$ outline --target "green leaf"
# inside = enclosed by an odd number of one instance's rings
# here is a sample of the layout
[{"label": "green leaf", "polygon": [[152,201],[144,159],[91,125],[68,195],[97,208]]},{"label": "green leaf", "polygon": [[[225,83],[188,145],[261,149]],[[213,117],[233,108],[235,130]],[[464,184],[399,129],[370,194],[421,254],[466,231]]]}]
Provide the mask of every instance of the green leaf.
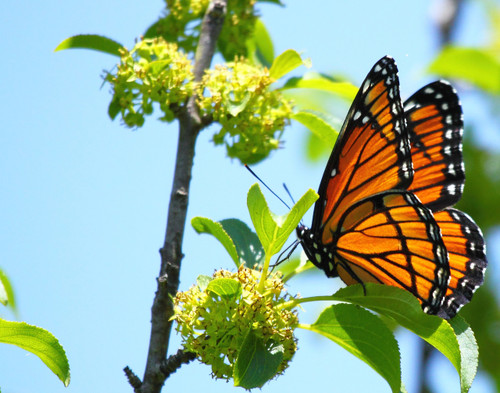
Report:
[{"label": "green leaf", "polygon": [[242,293],[242,287],[240,282],[234,279],[228,278],[217,278],[210,281],[207,286],[207,290],[223,298],[227,298],[231,299],[240,297]]},{"label": "green leaf", "polygon": [[0,319],[0,342],[15,345],[32,353],[40,358],[54,374],[56,374],[65,386],[69,386],[70,378],[69,364],[64,350],[55,337],[48,331],[38,327],[30,325],[24,322],[13,322]]},{"label": "green leaf", "polygon": [[461,359],[460,368],[461,392],[464,393],[468,392],[476,375],[478,366],[478,359],[479,355],[477,343],[472,330],[464,319],[459,316],[452,318],[449,322],[456,335],[460,351]]},{"label": "green leaf", "polygon": [[207,218],[201,217],[195,217],[191,220],[191,224],[197,233],[207,233],[213,235],[224,247],[233,260],[237,267],[240,263],[238,253],[235,245],[232,239],[224,229],[221,223],[213,221]]},{"label": "green leaf", "polygon": [[349,101],[349,102],[353,101],[359,88],[348,82],[336,82],[315,73],[315,77],[311,78],[306,76],[302,77],[296,77],[290,78],[280,90],[294,89],[298,88],[305,89],[312,89],[324,91]]},{"label": "green leaf", "polygon": [[257,0],[260,2],[264,2],[273,3],[280,6],[284,7],[284,4],[279,0]]},{"label": "green leaf", "polygon": [[57,46],[54,51],[58,51],[68,49],[89,49],[99,51],[119,57],[120,55],[119,51],[123,46],[117,42],[113,40],[103,36],[97,35],[78,35],[66,39]]},{"label": "green leaf", "polygon": [[117,99],[113,98],[108,107],[108,115],[112,121],[113,121],[120,112],[122,108],[119,99]]},{"label": "green leaf", "polygon": [[319,112],[314,111],[310,110],[304,110],[293,114],[291,119],[297,120],[306,127],[323,141],[329,145],[333,145],[338,136],[338,132],[333,126],[327,117]]},{"label": "green leaf", "polygon": [[247,93],[243,98],[242,100],[237,102],[229,100],[226,103],[227,108],[228,106],[228,111],[231,115],[235,117],[245,109],[252,96],[251,94]]},{"label": "green leaf", "polygon": [[247,41],[248,51],[249,54],[253,55],[253,59],[254,63],[257,63],[269,68],[274,60],[274,49],[272,41],[269,32],[260,18],[256,20],[253,36]]},{"label": "green leaf", "polygon": [[334,145],[334,141],[331,141],[331,143],[325,143],[325,141],[319,138],[316,134],[312,133],[306,133],[306,140],[304,144],[305,148],[306,157],[309,161],[314,162],[324,161],[325,157],[328,158],[332,151]]},{"label": "green leaf", "polygon": [[290,235],[296,228],[302,217],[319,196],[312,190],[308,190],[292,208],[289,213],[282,216],[277,216],[271,213],[258,184],[254,184],[249,190],[247,198],[247,203],[251,218],[261,243],[267,255],[271,256],[279,252]]},{"label": "green leaf", "polygon": [[5,306],[10,306],[15,313],[17,311],[15,297],[11,283],[6,274],[0,268],[0,302]]},{"label": "green leaf", "polygon": [[243,263],[248,267],[252,268],[257,264],[262,264],[264,257],[264,250],[256,233],[251,230],[245,223],[237,219],[226,219],[219,222],[225,231],[230,237],[235,245],[239,260],[239,264]]},{"label": "green leaf", "polygon": [[271,340],[266,343],[263,342],[262,338],[258,338],[251,329],[245,339],[240,349],[239,354],[234,366],[233,375],[235,386],[240,386],[246,389],[258,388],[262,387],[265,383],[276,375],[279,367],[283,359],[284,347]]},{"label": "green leaf", "polygon": [[212,277],[205,275],[199,275],[197,278],[196,282],[198,287],[201,291],[205,291],[207,289],[208,285],[213,279]]},{"label": "green leaf", "polygon": [[380,319],[368,311],[351,304],[338,304],[326,308],[320,315],[317,321],[311,325],[299,325],[302,327],[318,333],[330,339],[366,363],[384,378],[390,385],[392,392],[399,393],[401,385],[400,355],[397,342],[392,333]]},{"label": "green leaf", "polygon": [[497,94],[500,93],[500,63],[494,55],[489,51],[485,49],[446,46],[435,59],[429,67],[428,71],[448,78],[461,79],[470,83],[486,91]]},{"label": "green leaf", "polygon": [[306,67],[310,67],[310,61],[306,60],[302,60],[301,56],[296,51],[289,49],[284,52],[275,58],[270,69],[270,76],[276,80],[280,79],[280,78],[293,70],[301,65],[305,65]]},{"label": "green leaf", "polygon": [[[391,318],[401,325],[419,336],[437,349],[447,357],[454,366],[460,376],[463,391],[471,382],[468,375],[462,375],[462,361],[463,355],[456,335],[449,323],[440,317],[429,315],[423,312],[420,304],[412,294],[402,289],[385,285],[369,283],[365,283],[366,296],[361,285],[352,285],[341,289],[332,296],[332,300],[347,301],[367,308]],[[466,367],[470,367],[472,363],[467,363]]]}]

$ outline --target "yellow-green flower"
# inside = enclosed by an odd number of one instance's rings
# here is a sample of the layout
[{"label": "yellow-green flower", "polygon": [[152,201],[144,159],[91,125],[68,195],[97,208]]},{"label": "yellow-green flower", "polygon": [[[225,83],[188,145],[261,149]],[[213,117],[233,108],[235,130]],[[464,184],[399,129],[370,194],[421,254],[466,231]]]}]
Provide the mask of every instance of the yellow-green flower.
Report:
[{"label": "yellow-green flower", "polygon": [[121,61],[117,68],[116,74],[107,73],[106,80],[112,85],[113,97],[109,107],[109,114],[113,118],[120,112],[125,124],[130,127],[142,126],[144,122],[144,116],[153,113],[153,104],[158,103],[164,115],[161,119],[167,121],[172,121],[174,117],[171,109],[173,105],[182,105],[193,92],[193,83],[192,64],[185,54],[179,51],[176,44],[169,43],[160,38],[139,41],[132,51],[123,50]]},{"label": "yellow-green flower", "polygon": [[207,71],[202,82],[198,87],[199,105],[203,116],[210,116],[222,126],[219,132],[212,137],[215,144],[225,144],[230,157],[238,158],[241,162],[251,164],[259,161],[268,156],[271,151],[278,148],[280,138],[285,126],[289,123],[289,119],[292,112],[291,103],[282,96],[279,91],[271,89],[271,85],[274,81],[269,74],[269,70],[249,64],[246,60],[236,60],[232,62],[217,66],[212,70]]},{"label": "yellow-green flower", "polygon": [[181,334],[185,350],[196,353],[199,359],[204,363],[211,365],[213,376],[217,378],[229,379],[233,377],[233,371],[245,338],[251,332],[264,346],[271,342],[283,346],[283,359],[277,370],[279,374],[287,367],[297,348],[293,332],[298,322],[296,312],[279,306],[290,298],[285,292],[282,281],[277,273],[267,277],[262,293],[257,290],[261,272],[241,266],[235,273],[224,270],[215,272],[212,279],[204,284],[202,279],[187,291],[178,293],[174,299],[175,311],[174,318],[177,322],[177,331]]}]

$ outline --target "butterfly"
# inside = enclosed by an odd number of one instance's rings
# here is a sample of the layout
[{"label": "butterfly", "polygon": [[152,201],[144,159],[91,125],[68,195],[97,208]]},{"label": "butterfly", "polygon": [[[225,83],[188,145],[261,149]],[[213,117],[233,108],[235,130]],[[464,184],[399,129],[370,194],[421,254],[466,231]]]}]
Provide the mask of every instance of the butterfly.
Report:
[{"label": "butterfly", "polygon": [[364,80],[349,110],[325,169],[318,191],[319,198],[315,204],[311,228],[300,224],[297,228],[297,236],[309,260],[329,277],[339,277],[348,285],[359,283],[375,282],[402,288],[416,296],[425,312],[447,319],[454,317],[460,308],[471,300],[473,293],[483,282],[487,263],[484,239],[480,229],[468,215],[451,207],[461,198],[465,181],[462,151],[463,120],[461,106],[456,92],[447,82],[438,81],[425,86],[403,103],[400,98],[399,83],[395,61],[387,55],[375,64]]}]

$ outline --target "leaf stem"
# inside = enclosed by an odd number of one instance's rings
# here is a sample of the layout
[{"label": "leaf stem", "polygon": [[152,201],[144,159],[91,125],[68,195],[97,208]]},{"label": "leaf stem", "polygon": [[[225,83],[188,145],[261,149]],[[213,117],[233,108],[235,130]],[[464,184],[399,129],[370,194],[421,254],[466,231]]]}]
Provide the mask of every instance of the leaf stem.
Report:
[{"label": "leaf stem", "polygon": [[282,303],[276,307],[280,309],[290,309],[295,307],[303,303],[318,301],[335,301],[335,298],[331,295],[325,295],[321,296],[317,296],[301,298],[294,299],[287,302]]}]

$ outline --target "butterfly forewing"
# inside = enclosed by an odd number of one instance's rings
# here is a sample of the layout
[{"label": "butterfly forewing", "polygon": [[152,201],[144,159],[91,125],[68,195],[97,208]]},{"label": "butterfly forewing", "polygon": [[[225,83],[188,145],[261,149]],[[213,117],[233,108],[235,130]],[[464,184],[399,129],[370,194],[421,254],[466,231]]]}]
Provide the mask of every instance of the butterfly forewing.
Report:
[{"label": "butterfly forewing", "polygon": [[404,105],[411,143],[411,152],[414,169],[414,175],[412,184],[408,189],[416,194],[425,205],[435,211],[454,205],[461,198],[465,180],[462,151],[463,120],[461,106],[456,92],[451,85],[443,81],[436,81],[422,88],[406,101]]},{"label": "butterfly forewing", "polygon": [[336,235],[337,240],[333,250],[337,263],[337,271],[342,280],[348,284],[359,282],[376,282],[403,288],[413,293],[422,303],[429,313],[437,313],[448,285],[449,273],[446,249],[441,238],[439,228],[430,210],[423,206],[413,194],[405,191],[389,191],[366,198],[350,207],[339,224],[342,228]]},{"label": "butterfly forewing", "polygon": [[399,91],[397,68],[392,58],[383,57],[372,69],[363,83],[352,105],[334,148],[321,182],[318,193],[324,197],[316,203],[313,220],[312,231],[317,233],[324,225],[332,230],[322,231],[322,244],[329,244],[332,240],[331,234],[346,209],[354,203],[374,193],[373,190],[380,191],[406,187],[411,183],[412,171],[410,148]]}]

